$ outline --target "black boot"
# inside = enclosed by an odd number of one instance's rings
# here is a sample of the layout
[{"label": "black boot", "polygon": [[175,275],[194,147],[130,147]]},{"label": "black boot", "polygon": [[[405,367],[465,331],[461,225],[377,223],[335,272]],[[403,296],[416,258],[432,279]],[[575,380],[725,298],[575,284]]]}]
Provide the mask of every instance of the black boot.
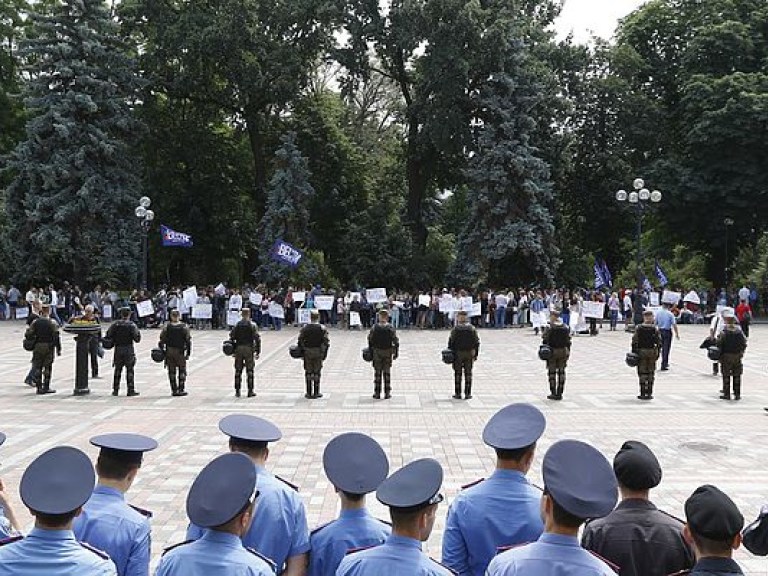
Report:
[{"label": "black boot", "polygon": [[465,400],[468,400],[472,398],[472,381],[469,379],[465,379],[465,383],[464,396]]},{"label": "black boot", "polygon": [[240,398],[241,394],[241,390],[242,374],[236,372],[235,375],[234,382],[235,396]]},{"label": "black boot", "polygon": [[734,400],[740,400],[741,396],[740,391],[741,393],[741,380],[740,376],[734,376],[733,381],[733,394]]},{"label": "black boot", "polygon": [[639,383],[640,389],[640,395],[636,398],[643,400],[647,399],[646,398],[646,387],[645,378],[641,378]]},{"label": "black boot", "polygon": [[558,372],[558,378],[557,395],[557,400],[562,400],[564,390],[565,382],[565,374],[564,370]]},{"label": "black boot", "polygon": [[132,369],[127,372],[127,396],[130,397],[137,396],[140,394],[135,390],[134,379],[134,374]]},{"label": "black boot", "polygon": [[720,399],[729,400],[731,399],[730,390],[730,378],[723,374],[723,385],[722,394],[720,395]]},{"label": "black boot", "polygon": [[183,372],[179,372],[179,383],[178,387],[177,396],[185,396],[189,394],[185,391],[186,373]]},{"label": "black boot", "polygon": [[546,398],[552,400],[557,400],[557,386],[555,376],[556,375],[552,374],[549,379],[549,383],[550,393]]},{"label": "black boot", "polygon": [[455,392],[452,398],[458,400],[462,399],[462,393],[461,395],[462,388],[461,381],[462,380],[458,379],[455,382]]},{"label": "black boot", "polygon": [[305,399],[313,399],[313,378],[311,373],[305,373],[305,378],[306,388]]},{"label": "black boot", "polygon": [[653,398],[653,392],[654,380],[655,379],[651,378],[646,385],[646,400],[652,400]]},{"label": "black boot", "polygon": [[175,375],[173,375],[169,374],[169,380],[172,396],[178,396],[178,386],[176,380]]},{"label": "black boot", "polygon": [[381,387],[382,385],[380,376],[375,375],[374,382],[374,392],[372,397],[375,399],[381,399]]},{"label": "black boot", "polygon": [[255,388],[255,378],[254,373],[247,373],[247,382],[248,390],[247,397],[256,397]]},{"label": "black boot", "polygon": [[384,399],[391,399],[391,379],[390,373],[386,372],[383,374],[384,382]]},{"label": "black boot", "polygon": [[323,397],[323,395],[320,391],[320,374],[315,373],[313,379],[313,388],[312,399],[318,399]]},{"label": "black boot", "polygon": [[118,396],[120,387],[120,376],[119,372],[114,374],[113,383],[113,387],[112,396]]}]

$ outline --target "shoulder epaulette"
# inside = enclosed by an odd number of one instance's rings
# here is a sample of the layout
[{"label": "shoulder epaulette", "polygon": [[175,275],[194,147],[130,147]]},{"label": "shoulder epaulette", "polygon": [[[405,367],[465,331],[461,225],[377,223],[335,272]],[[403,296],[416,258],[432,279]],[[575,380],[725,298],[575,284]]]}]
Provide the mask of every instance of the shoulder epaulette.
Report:
[{"label": "shoulder epaulette", "polygon": [[523,542],[525,543],[520,543],[511,545],[499,546],[496,549],[496,553],[497,555],[507,551],[510,550],[521,547],[525,546],[531,542]]},{"label": "shoulder epaulette", "polygon": [[618,575],[620,571],[620,567],[604,557],[592,550],[586,550],[591,554],[600,560],[607,565]]},{"label": "shoulder epaulette", "polygon": [[345,555],[349,555],[376,547],[378,545],[370,545],[372,546],[367,546],[352,548],[348,549],[345,553]]},{"label": "shoulder epaulette", "polygon": [[335,519],[320,525],[316,527],[310,531],[310,535],[313,535],[317,533],[328,526],[334,523],[336,521]]},{"label": "shoulder epaulette", "polygon": [[299,487],[279,476],[275,475],[275,478],[287,485],[293,489],[298,492],[299,491]]},{"label": "shoulder epaulette", "polygon": [[109,555],[105,552],[85,542],[79,542],[82,547],[92,552],[103,559],[108,560],[110,559]]},{"label": "shoulder epaulette", "polygon": [[14,535],[16,536],[12,536],[2,539],[0,539],[0,546],[2,546],[16,542],[21,540],[24,539],[24,535]]},{"label": "shoulder epaulette", "polygon": [[163,550],[163,555],[178,547],[192,543],[195,541],[190,539],[173,545],[168,547]]},{"label": "shoulder epaulette", "polygon": [[134,505],[129,504],[130,508],[134,509],[136,511],[147,518],[151,518],[153,517],[153,513],[151,511],[143,509]]},{"label": "shoulder epaulette", "polygon": [[485,480],[485,478],[480,478],[480,479],[462,486],[461,485],[461,490],[464,490],[479,484]]},{"label": "shoulder epaulette", "polygon": [[431,561],[432,561],[445,569],[451,574],[458,576],[458,572],[455,571],[451,568],[431,557],[429,557]]},{"label": "shoulder epaulette", "polygon": [[273,560],[257,551],[256,549],[250,547],[246,547],[246,550],[250,553],[256,556],[266,562],[272,569],[276,574],[277,569],[277,565]]}]

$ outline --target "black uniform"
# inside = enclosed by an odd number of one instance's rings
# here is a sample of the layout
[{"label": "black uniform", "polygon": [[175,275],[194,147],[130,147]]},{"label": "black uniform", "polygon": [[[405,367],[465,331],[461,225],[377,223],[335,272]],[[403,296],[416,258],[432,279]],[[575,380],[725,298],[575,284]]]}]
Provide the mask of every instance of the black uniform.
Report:
[{"label": "black uniform", "polygon": [[744,574],[737,563],[733,560],[729,558],[711,557],[707,557],[699,560],[691,570],[686,570],[676,573],[670,576],[731,576]]},{"label": "black uniform", "polygon": [[25,339],[34,340],[35,343],[32,356],[32,380],[36,386],[38,395],[56,392],[50,388],[50,384],[54,359],[54,349],[59,356],[61,352],[61,345],[58,324],[49,318],[44,316],[36,319],[30,324],[25,333]]},{"label": "black uniform", "polygon": [[135,390],[134,377],[134,369],[136,361],[136,357],[133,344],[141,341],[141,334],[136,324],[125,318],[114,322],[108,329],[106,336],[114,342],[113,364],[114,368],[113,387],[113,396],[118,396],[123,366],[126,370],[127,396],[139,395]]},{"label": "black uniform", "polygon": [[[171,322],[163,327],[159,337],[159,347],[165,351],[165,362],[167,367],[172,396],[186,395],[185,386],[187,374],[187,366],[186,362],[191,353],[191,334],[188,326],[181,322]],[[178,384],[176,376],[178,370]]]},{"label": "black uniform", "polygon": [[465,385],[464,392],[466,400],[472,398],[472,370],[474,361],[478,358],[480,342],[476,328],[470,324],[458,324],[453,328],[449,337],[448,346],[454,353],[454,361],[453,366],[455,377],[455,391],[454,398],[461,399],[461,393],[462,373],[463,371]]},{"label": "black uniform", "polygon": [[551,393],[547,398],[561,401],[564,389],[565,381],[565,370],[570,353],[571,343],[570,328],[562,323],[554,323],[550,327],[545,329],[543,334],[542,341],[552,349],[552,356],[546,361],[548,373],[549,386]]},{"label": "black uniform", "polygon": [[235,377],[234,384],[236,396],[240,396],[243,368],[245,368],[247,376],[248,396],[255,396],[255,363],[254,356],[260,355],[261,349],[261,341],[257,325],[249,319],[242,319],[234,326],[230,332],[230,340],[234,343],[235,347],[234,360],[235,358]]},{"label": "black uniform", "polygon": [[639,355],[639,362],[637,368],[639,378],[640,392],[639,399],[653,399],[653,388],[655,377],[656,361],[658,358],[661,347],[661,338],[659,330],[655,325],[643,323],[636,327],[632,340],[632,351]]},{"label": "black uniform", "polygon": [[739,400],[741,393],[741,376],[743,371],[742,358],[747,345],[747,341],[745,335],[739,327],[735,325],[727,325],[717,338],[717,345],[721,352],[720,360],[723,383],[722,399],[731,399],[731,378],[733,383],[733,389],[734,399]]},{"label": "black uniform", "polygon": [[585,527],[582,537],[582,547],[596,553],[619,567],[621,576],[666,576],[674,572],[691,568],[695,561],[694,552],[682,537],[683,522],[657,509],[651,501],[639,499],[624,500],[606,517],[589,522]]},{"label": "black uniform", "polygon": [[377,323],[371,329],[368,336],[368,343],[372,353],[374,372],[374,398],[380,398],[382,386],[382,376],[384,383],[385,400],[391,398],[391,368],[393,359],[397,358],[399,351],[399,340],[395,328],[390,324]]},{"label": "black uniform", "polygon": [[323,362],[326,357],[330,345],[328,331],[323,325],[316,323],[311,323],[304,326],[300,331],[298,338],[298,346],[303,349],[303,360],[305,372],[306,391],[305,398],[318,398],[322,397],[319,386]]}]

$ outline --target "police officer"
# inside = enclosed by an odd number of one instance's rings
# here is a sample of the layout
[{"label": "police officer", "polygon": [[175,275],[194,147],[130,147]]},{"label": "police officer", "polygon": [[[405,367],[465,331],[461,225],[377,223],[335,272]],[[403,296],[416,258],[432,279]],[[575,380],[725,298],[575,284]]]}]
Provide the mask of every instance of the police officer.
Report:
[{"label": "police officer", "polygon": [[477,330],[467,322],[467,312],[462,310],[457,313],[457,324],[451,331],[448,342],[448,348],[454,352],[454,359],[453,366],[455,378],[455,391],[453,399],[462,399],[462,371],[464,375],[464,399],[472,399],[472,373],[473,363],[478,358],[480,342]]},{"label": "police officer", "polygon": [[33,321],[25,331],[25,339],[33,340],[35,343],[32,356],[33,380],[37,388],[37,394],[48,394],[57,392],[50,388],[52,365],[54,361],[54,349],[57,356],[61,356],[61,344],[58,324],[50,319],[50,304],[42,304],[40,311],[40,317]]},{"label": "police officer", "polygon": [[[15,514],[14,509],[6,492],[2,479],[0,479],[0,540],[16,535],[20,532],[20,526]],[[0,431],[0,447],[6,441],[6,435]]]},{"label": "police officer", "polygon": [[653,310],[647,309],[643,313],[643,323],[637,326],[632,339],[632,351],[640,356],[637,368],[640,390],[640,394],[637,398],[643,400],[653,400],[653,392],[656,364],[661,346],[661,336],[655,323]]},{"label": "police officer", "polygon": [[693,551],[683,538],[683,522],[656,508],[649,498],[649,491],[661,482],[662,470],[656,457],[646,445],[637,441],[626,441],[614,458],[613,466],[622,499],[617,508],[605,517],[587,523],[582,536],[582,546],[600,555],[619,567],[621,576],[664,576],[693,566],[694,559]]},{"label": "police officer", "polygon": [[560,317],[560,311],[553,309],[550,313],[550,322],[549,327],[545,328],[542,337],[543,344],[548,345],[552,351],[551,357],[546,362],[548,374],[550,393],[547,398],[551,400],[562,400],[565,383],[565,371],[570,353],[571,343],[570,328],[563,323]]},{"label": "police officer", "polygon": [[[191,353],[191,334],[188,326],[180,320],[180,314],[178,308],[170,311],[170,322],[162,328],[159,338],[159,346],[165,353],[165,362],[167,367],[172,396],[186,396],[185,384],[187,375],[187,362]],[[175,377],[178,369],[178,383]]]},{"label": "police officer", "polygon": [[76,538],[106,552],[114,562],[119,576],[148,576],[151,550],[150,527],[151,512],[126,504],[125,494],[133,484],[143,461],[143,454],[156,448],[158,443],[151,438],[136,434],[119,433],[96,436],[90,439],[91,444],[101,449],[96,463],[97,485],[82,512],[74,521],[73,530]]},{"label": "police officer", "polygon": [[743,517],[734,503],[729,497],[714,486],[705,485],[696,489],[685,503],[685,511],[687,522],[684,531],[685,538],[694,546],[697,562],[690,571],[679,572],[693,576],[731,576],[743,573],[739,566],[732,558],[733,551],[741,545],[741,532],[744,522]]},{"label": "police officer", "polygon": [[298,346],[303,349],[303,360],[305,373],[306,387],[305,399],[316,399],[324,396],[320,391],[320,380],[322,367],[330,345],[328,331],[323,325],[319,324],[319,313],[316,309],[312,309],[310,314],[311,322],[301,328],[298,338]]},{"label": "police officer", "polygon": [[141,341],[141,334],[136,324],[130,320],[131,308],[125,307],[120,310],[121,318],[113,323],[107,331],[106,337],[114,342],[113,364],[114,368],[113,387],[112,396],[118,396],[123,366],[126,370],[127,396],[138,396],[139,392],[135,391],[134,376],[134,370],[136,362],[136,357],[133,344]]},{"label": "police officer", "polygon": [[716,345],[720,350],[720,360],[723,383],[723,388],[720,399],[731,400],[731,379],[733,383],[733,399],[740,400],[741,394],[741,376],[743,371],[742,358],[747,346],[747,341],[741,329],[736,323],[735,313],[730,309],[723,311],[725,326],[717,338]]},{"label": "police officer", "polygon": [[378,312],[378,321],[371,329],[368,335],[368,343],[372,353],[374,372],[374,399],[381,399],[382,377],[383,375],[385,400],[391,398],[391,368],[393,360],[397,359],[399,351],[399,341],[395,329],[388,321],[388,311],[383,309]]},{"label": "police officer", "polygon": [[255,358],[259,357],[261,350],[261,341],[257,325],[251,321],[251,308],[241,308],[241,319],[231,330],[229,336],[235,347],[234,357],[235,365],[235,376],[234,385],[236,398],[241,396],[242,371],[245,366],[247,376],[248,396],[253,398],[256,394],[254,389],[255,385]]},{"label": "police officer", "polygon": [[500,549],[534,541],[539,538],[544,529],[540,514],[541,492],[530,484],[526,478],[535,457],[536,443],[543,433],[546,425],[545,416],[531,404],[519,403],[507,406],[496,413],[488,422],[483,431],[483,441],[496,451],[496,468],[491,476],[463,487],[449,508],[442,545],[442,562],[458,574],[472,576],[482,576],[490,562]]},{"label": "police officer", "polygon": [[323,462],[326,475],[338,494],[341,504],[340,517],[313,530],[310,537],[311,546],[309,576],[319,576],[334,575],[344,556],[351,550],[376,546],[384,543],[391,532],[391,527],[386,523],[371,516],[366,507],[366,494],[375,491],[388,475],[389,462],[382,448],[373,438],[361,433],[344,433],[332,439],[324,449]]},{"label": "police officer", "polygon": [[196,478],[188,494],[186,504],[187,514],[191,522],[208,530],[197,540],[177,545],[167,549],[161,559],[155,576],[222,576],[236,574],[251,576],[272,576],[275,572],[274,565],[253,549],[245,548],[241,539],[247,532],[251,524],[254,506],[253,497],[257,479],[256,470],[248,457],[243,454],[229,453],[218,457],[208,464]]},{"label": "police officer", "polygon": [[423,553],[420,544],[428,539],[434,525],[438,504],[444,500],[439,492],[443,478],[443,469],[435,459],[423,458],[412,462],[395,472],[380,485],[376,493],[378,500],[390,508],[392,532],[384,544],[365,550],[354,552],[345,557],[336,572],[336,576],[390,576],[400,574],[418,574],[422,576],[451,576],[451,571]]},{"label": "police officer", "polygon": [[35,526],[26,537],[18,536],[0,542],[0,576],[33,576],[67,574],[82,576],[117,576],[115,565],[106,554],[76,540],[72,531],[72,521],[79,513],[93,490],[95,478],[93,468],[86,454],[75,448],[64,446],[50,449],[34,460],[23,474],[20,486],[21,499],[35,518]]},{"label": "police officer", "polygon": [[615,576],[614,569],[588,551],[581,548],[577,537],[579,528],[587,518],[597,518],[607,515],[617,502],[616,481],[611,466],[602,454],[588,444],[573,440],[562,440],[552,445],[545,455],[542,472],[545,486],[541,507],[545,531],[536,542],[508,550],[495,557],[490,563],[487,572],[489,576]]},{"label": "police officer", "polygon": [[[310,546],[305,507],[296,487],[283,479],[270,473],[265,467],[269,454],[268,443],[279,440],[282,436],[280,430],[272,423],[256,416],[236,414],[227,416],[220,421],[219,427],[222,432],[230,437],[229,444],[230,451],[242,453],[250,458],[257,472],[258,503],[250,527],[242,539],[245,547],[251,547],[275,563],[278,573],[284,576],[305,576]],[[199,539],[204,530],[192,523],[187,532],[187,539]]]}]

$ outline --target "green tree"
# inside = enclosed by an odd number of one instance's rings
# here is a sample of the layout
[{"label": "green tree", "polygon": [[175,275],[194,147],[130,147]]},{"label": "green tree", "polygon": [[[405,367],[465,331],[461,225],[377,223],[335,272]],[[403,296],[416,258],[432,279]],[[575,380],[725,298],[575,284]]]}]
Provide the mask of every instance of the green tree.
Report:
[{"label": "green tree", "polygon": [[6,195],[10,235],[14,242],[13,261],[16,278],[67,277],[80,281],[129,281],[134,279],[137,265],[138,230],[133,222],[133,211],[141,191],[139,170],[131,146],[140,129],[131,108],[140,84],[119,34],[119,29],[102,2],[95,0],[68,0],[54,6],[49,14],[30,14],[31,25],[21,46],[21,54],[29,63],[26,73],[30,79],[24,86],[25,101],[30,111],[25,140],[16,147],[5,164],[13,178]]}]

